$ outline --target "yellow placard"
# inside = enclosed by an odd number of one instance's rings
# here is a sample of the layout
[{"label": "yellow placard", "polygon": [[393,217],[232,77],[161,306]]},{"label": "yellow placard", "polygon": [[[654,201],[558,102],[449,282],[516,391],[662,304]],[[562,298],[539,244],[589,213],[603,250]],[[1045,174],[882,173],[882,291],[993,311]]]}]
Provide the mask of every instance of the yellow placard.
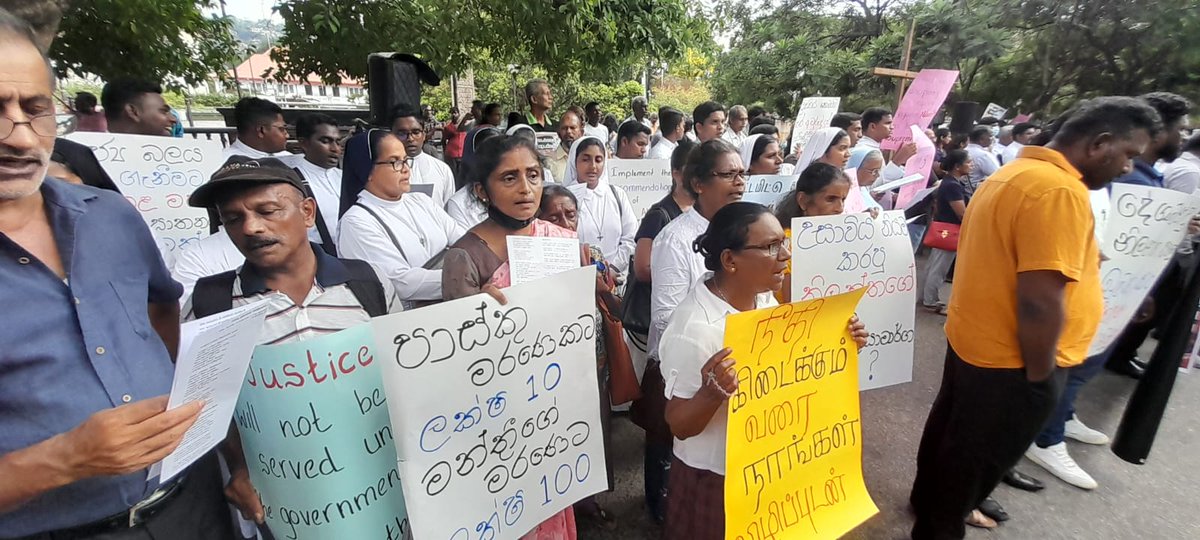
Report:
[{"label": "yellow placard", "polygon": [[848,332],[848,322],[865,290],[728,316],[724,341],[737,363],[738,390],[729,400],[725,489],[726,540],[777,540],[838,538],[878,512],[865,486],[862,471],[862,438],[858,382],[858,352]]}]

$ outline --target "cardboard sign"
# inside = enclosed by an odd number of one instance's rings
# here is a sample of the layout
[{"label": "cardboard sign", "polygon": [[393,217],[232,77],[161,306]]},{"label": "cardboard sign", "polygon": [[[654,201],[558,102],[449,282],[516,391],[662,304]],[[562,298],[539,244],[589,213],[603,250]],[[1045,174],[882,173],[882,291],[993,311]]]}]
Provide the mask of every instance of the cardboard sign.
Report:
[{"label": "cardboard sign", "polygon": [[830,127],[830,122],[838,112],[841,97],[807,97],[802,102],[794,123],[791,138],[794,152],[799,153],[803,151],[803,147],[815,132],[823,128]]},{"label": "cardboard sign", "polygon": [[742,201],[753,202],[766,206],[773,212],[781,199],[788,194],[795,185],[797,177],[796,175],[757,175],[748,177]]},{"label": "cardboard sign", "polygon": [[638,220],[642,219],[651,206],[669,194],[672,188],[670,160],[628,159],[614,159],[607,160],[608,178],[611,183],[622,188],[626,193]]},{"label": "cardboard sign", "polygon": [[904,96],[893,118],[894,126],[893,136],[881,142],[881,148],[885,150],[894,150],[912,141],[910,126],[915,126],[921,130],[926,129],[945,101],[958,76],[958,70],[923,69],[918,75]]}]

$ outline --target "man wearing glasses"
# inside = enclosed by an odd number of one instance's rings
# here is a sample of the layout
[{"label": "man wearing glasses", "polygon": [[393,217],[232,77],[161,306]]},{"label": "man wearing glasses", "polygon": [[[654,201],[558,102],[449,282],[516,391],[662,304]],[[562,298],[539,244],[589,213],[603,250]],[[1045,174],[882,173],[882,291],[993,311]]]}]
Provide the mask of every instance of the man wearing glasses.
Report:
[{"label": "man wearing glasses", "polygon": [[0,57],[6,59],[0,89],[0,267],[5,277],[0,293],[5,310],[0,326],[0,339],[7,347],[0,361],[0,535],[17,538],[133,539],[154,536],[184,540],[233,538],[214,457],[204,457],[179,477],[164,482],[148,477],[147,468],[172,452],[201,413],[201,402],[166,410],[178,339],[180,286],[170,278],[154,239],[137,211],[117,194],[45,177],[56,133],[50,66],[25,24],[0,8]]},{"label": "man wearing glasses", "polygon": [[287,125],[283,118],[282,109],[276,104],[268,100],[254,97],[246,97],[238,100],[234,111],[237,130],[237,140],[224,149],[222,158],[227,161],[229,157],[237,155],[255,158],[291,156],[291,152],[285,151],[288,137]]},{"label": "man wearing glasses", "polygon": [[428,134],[423,126],[421,111],[401,104],[392,114],[392,133],[404,142],[408,157],[412,158],[413,166],[411,178],[412,190],[428,194],[440,207],[444,207],[456,190],[453,172],[447,164],[425,152],[425,145]]}]

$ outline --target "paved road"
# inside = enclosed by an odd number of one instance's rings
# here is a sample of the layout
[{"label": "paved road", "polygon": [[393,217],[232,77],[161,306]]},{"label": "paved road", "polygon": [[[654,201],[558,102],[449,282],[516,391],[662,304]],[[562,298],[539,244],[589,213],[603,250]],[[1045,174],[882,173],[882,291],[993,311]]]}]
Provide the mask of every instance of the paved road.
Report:
[{"label": "paved road", "polygon": [[[994,531],[968,530],[967,539],[1158,539],[1200,539],[1200,470],[1191,459],[1193,452],[1200,452],[1200,429],[1196,428],[1200,409],[1200,370],[1179,378],[1148,463],[1139,467],[1117,458],[1107,448],[1068,443],[1073,456],[1101,485],[1091,493],[1063,483],[1025,459],[1017,467],[1042,479],[1049,486],[1042,493],[1028,494],[1002,485],[994,495],[1014,518]],[[881,512],[845,537],[860,539],[905,539],[913,521],[907,509],[907,499],[915,469],[915,455],[923,424],[940,380],[945,344],[941,326],[946,319],[918,310],[916,356],[913,382],[862,394],[865,478],[869,489]],[[581,524],[581,540],[649,540],[659,538],[660,530],[650,522],[643,508],[641,430],[623,418],[615,420],[616,489],[600,497],[602,505],[615,517],[613,525]],[[1136,381],[1105,372],[1084,389],[1077,404],[1081,420],[1112,435],[1115,431]],[[1148,348],[1142,358],[1150,358]]]}]

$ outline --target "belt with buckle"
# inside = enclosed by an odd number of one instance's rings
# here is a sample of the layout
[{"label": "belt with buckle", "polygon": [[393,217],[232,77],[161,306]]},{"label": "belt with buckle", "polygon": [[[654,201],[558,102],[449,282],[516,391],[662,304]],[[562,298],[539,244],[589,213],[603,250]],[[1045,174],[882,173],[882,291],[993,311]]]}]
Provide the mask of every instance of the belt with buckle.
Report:
[{"label": "belt with buckle", "polygon": [[182,491],[182,485],[185,479],[181,477],[175,481],[156,490],[149,496],[134,505],[128,510],[90,523],[31,536],[28,539],[50,539],[54,540],[93,536],[113,531],[135,528],[143,524],[151,517],[157,514]]}]

